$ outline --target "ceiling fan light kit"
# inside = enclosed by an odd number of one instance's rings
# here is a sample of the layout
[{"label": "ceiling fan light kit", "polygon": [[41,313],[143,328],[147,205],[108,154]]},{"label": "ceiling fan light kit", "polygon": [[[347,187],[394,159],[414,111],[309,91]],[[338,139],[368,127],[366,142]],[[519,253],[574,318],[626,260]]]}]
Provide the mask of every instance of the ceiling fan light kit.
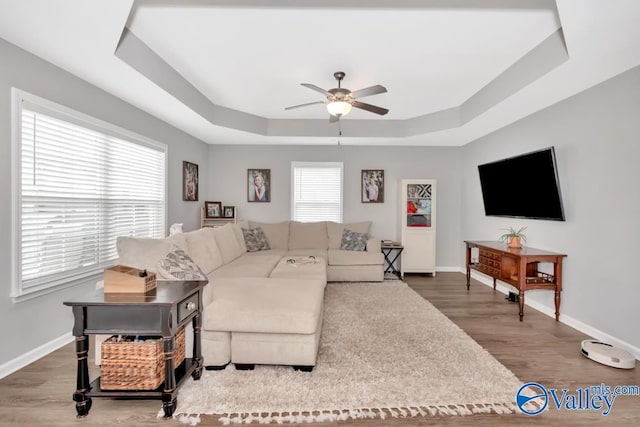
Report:
[{"label": "ceiling fan light kit", "polygon": [[345,101],[335,101],[327,104],[327,110],[330,115],[342,117],[350,112],[352,108],[351,104]]},{"label": "ceiling fan light kit", "polygon": [[353,92],[348,89],[341,87],[341,82],[345,76],[345,72],[339,71],[334,73],[334,77],[338,82],[338,87],[328,90],[323,89],[315,85],[308,83],[302,83],[301,85],[325,95],[327,100],[313,102],[287,107],[284,110],[288,110],[318,104],[325,104],[330,116],[329,122],[335,122],[350,112],[353,107],[365,110],[380,115],[385,115],[390,110],[373,105],[360,102],[355,99],[387,92],[386,88],[380,85],[376,85],[362,89]]}]

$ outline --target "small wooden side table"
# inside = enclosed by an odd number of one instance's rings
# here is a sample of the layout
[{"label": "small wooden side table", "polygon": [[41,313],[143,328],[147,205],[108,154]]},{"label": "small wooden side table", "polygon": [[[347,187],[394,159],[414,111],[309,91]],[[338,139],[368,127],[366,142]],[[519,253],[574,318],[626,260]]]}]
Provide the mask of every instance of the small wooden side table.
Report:
[{"label": "small wooden side table", "polygon": [[388,265],[387,266],[384,271],[385,274],[389,272],[393,273],[399,278],[401,278],[401,274],[400,270],[396,268],[394,264],[399,258],[404,249],[403,245],[397,242],[387,242],[383,241],[381,244],[381,250]]},{"label": "small wooden side table", "polygon": [[[73,334],[76,338],[77,372],[77,388],[73,396],[78,416],[82,417],[88,415],[92,402],[92,397],[137,398],[162,399],[165,417],[172,417],[177,405],[177,391],[190,374],[196,380],[200,379],[203,367],[203,360],[201,352],[201,333],[202,291],[208,281],[204,281],[177,281],[159,282],[155,291],[147,294],[138,294],[104,293],[104,289],[99,289],[83,297],[64,302],[65,305],[72,307],[74,318]],[[165,362],[165,383],[155,390],[100,390],[100,376],[90,383],[88,370],[89,334],[153,335],[162,337]],[[175,334],[191,320],[194,333],[193,350],[193,358],[188,358],[178,367],[174,366]]]}]

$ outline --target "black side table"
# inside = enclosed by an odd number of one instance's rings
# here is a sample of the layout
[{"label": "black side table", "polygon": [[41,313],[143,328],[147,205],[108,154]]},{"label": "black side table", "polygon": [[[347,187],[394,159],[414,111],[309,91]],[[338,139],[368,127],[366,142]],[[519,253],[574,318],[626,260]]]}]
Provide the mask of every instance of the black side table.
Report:
[{"label": "black side table", "polygon": [[404,246],[397,242],[385,242],[383,241],[381,245],[381,250],[388,265],[385,269],[384,273],[390,272],[394,274],[399,278],[401,278],[400,270],[397,269],[394,264],[404,250]]},{"label": "black side table", "polygon": [[[208,281],[174,281],[158,283],[156,291],[146,294],[104,294],[103,288],[83,297],[63,302],[72,307],[74,318],[73,334],[76,338],[77,376],[77,388],[73,396],[78,416],[82,417],[88,415],[92,402],[92,397],[137,398],[162,399],[165,417],[171,417],[176,409],[178,389],[190,375],[194,380],[199,380],[203,370],[203,359],[201,353],[201,335],[202,291]],[[101,390],[99,377],[90,383],[87,362],[89,347],[88,334],[158,335],[162,337],[165,362],[165,382],[155,390],[134,391],[124,390]],[[194,333],[193,358],[187,358],[181,366],[174,366],[175,335],[180,328],[185,326],[188,322],[192,322]]]}]

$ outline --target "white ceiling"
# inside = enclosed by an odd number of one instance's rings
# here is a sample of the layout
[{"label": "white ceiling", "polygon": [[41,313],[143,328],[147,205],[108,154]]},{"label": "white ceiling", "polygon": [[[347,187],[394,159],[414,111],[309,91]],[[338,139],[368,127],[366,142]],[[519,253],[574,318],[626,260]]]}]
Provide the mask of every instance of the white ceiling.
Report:
[{"label": "white ceiling", "polygon": [[[640,64],[640,1],[634,0],[387,0],[228,1],[126,0],[26,0],[18,1],[0,0],[0,37],[52,63],[208,143],[306,144],[335,144],[338,129],[343,129],[342,144],[462,145]],[[323,100],[323,95],[299,85],[308,82],[326,89],[337,87],[332,73],[339,70],[347,73],[342,86],[354,90],[377,84],[385,86],[389,93],[366,97],[362,101],[390,109],[386,117],[355,109],[338,124],[329,124],[325,107],[320,105],[285,111],[286,106]],[[503,84],[507,73],[561,27],[569,56],[518,86]],[[184,80],[160,80],[115,55],[126,25],[134,36],[167,63],[164,72],[175,70]],[[438,114],[444,110],[460,115],[460,109],[493,86],[510,87],[466,121],[457,117],[438,127]],[[231,119],[222,124],[207,114],[207,108],[225,107]],[[190,102],[181,95],[191,88],[200,92],[211,106]],[[250,115],[255,116],[258,131],[235,125]],[[437,126],[422,126],[427,118]],[[380,135],[370,135],[374,123]],[[525,79],[528,69],[518,71]]]}]

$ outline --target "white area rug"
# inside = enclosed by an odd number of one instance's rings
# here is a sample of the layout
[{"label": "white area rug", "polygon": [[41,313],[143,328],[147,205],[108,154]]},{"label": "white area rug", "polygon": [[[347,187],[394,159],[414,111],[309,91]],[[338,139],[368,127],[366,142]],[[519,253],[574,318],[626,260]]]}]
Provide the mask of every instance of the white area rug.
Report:
[{"label": "white area rug", "polygon": [[253,371],[236,371],[232,365],[221,371],[205,371],[200,381],[189,380],[179,392],[176,418],[194,424],[199,421],[198,414],[220,414],[222,423],[331,421],[353,418],[385,418],[390,416],[467,415],[475,413],[511,413],[515,411],[514,394],[522,384],[512,373],[431,304],[399,280],[380,283],[328,284],[326,289],[324,323],[317,365],[312,373],[296,372],[290,367],[259,366]]}]

